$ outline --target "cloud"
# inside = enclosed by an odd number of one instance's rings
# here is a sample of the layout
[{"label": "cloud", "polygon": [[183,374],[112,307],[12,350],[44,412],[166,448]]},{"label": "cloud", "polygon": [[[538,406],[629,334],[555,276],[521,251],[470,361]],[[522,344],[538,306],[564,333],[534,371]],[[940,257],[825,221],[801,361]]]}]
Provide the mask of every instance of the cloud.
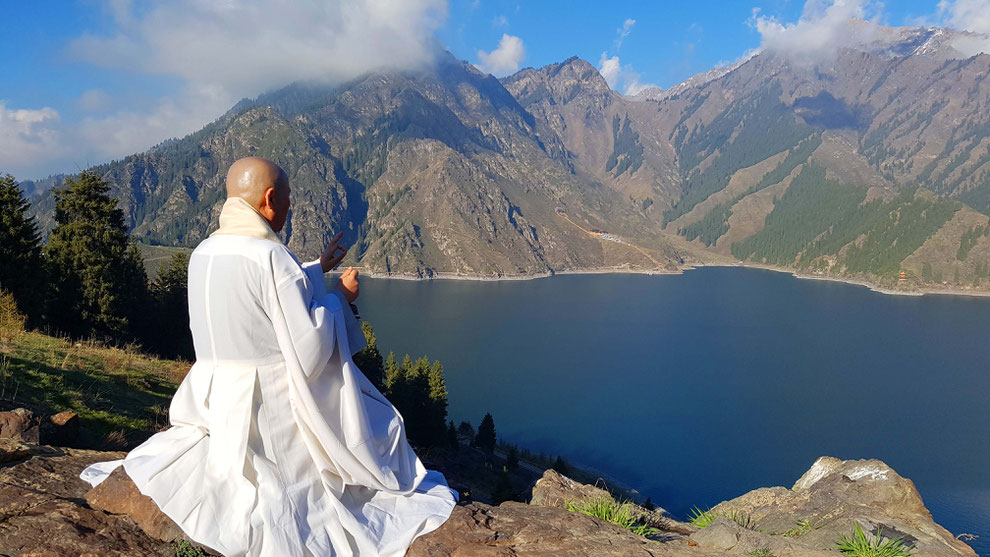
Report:
[{"label": "cloud", "polygon": [[525,49],[521,38],[504,33],[497,48],[489,52],[478,51],[479,64],[476,66],[483,71],[498,76],[504,76],[519,70],[519,65],[525,58]]},{"label": "cloud", "polygon": [[61,154],[60,119],[59,113],[49,106],[39,109],[8,109],[5,103],[0,102],[0,173],[17,173],[28,166],[33,161]]},{"label": "cloud", "polygon": [[761,35],[761,50],[770,50],[786,55],[795,61],[813,63],[830,59],[840,47],[866,43],[874,36],[877,26],[875,22],[881,15],[882,5],[868,0],[807,0],[798,22],[781,22],[777,18],[760,14],[759,8],[754,8],[748,24]]},{"label": "cloud", "polygon": [[82,93],[75,103],[82,111],[97,111],[106,108],[110,102],[110,96],[104,91],[100,89],[88,89]]},{"label": "cloud", "polygon": [[494,18],[492,22],[492,27],[508,27],[508,21],[507,16],[501,15]]},{"label": "cloud", "polygon": [[635,95],[649,88],[659,88],[659,86],[651,83],[642,83],[640,74],[629,65],[623,66],[618,56],[609,57],[607,52],[603,52],[600,59],[598,68],[599,72],[611,88],[618,91],[623,87],[625,95]]},{"label": "cloud", "polygon": [[[148,9],[134,10],[130,0],[105,0],[99,9],[109,21],[106,34],[85,33],[66,44],[66,56],[76,62],[130,72],[137,79],[149,74],[173,80],[180,92],[173,96],[139,101],[114,95],[113,100],[132,104],[118,106],[113,113],[66,122],[51,108],[4,109],[0,117],[0,168],[38,175],[77,169],[77,161],[96,163],[144,150],[165,139],[189,134],[222,114],[238,100],[298,81],[340,82],[377,69],[419,67],[430,63],[441,49],[434,35],[447,18],[447,0],[330,0],[301,2],[290,0],[177,0],[150,4]],[[85,111],[106,110],[110,99],[94,88],[77,99],[76,106]],[[42,120],[24,120],[32,113]]]},{"label": "cloud", "polygon": [[960,37],[952,45],[965,56],[971,56],[981,53],[990,53],[990,0],[941,0],[937,6],[939,24],[984,35],[982,37],[976,36]]},{"label": "cloud", "polygon": [[631,33],[632,29],[636,22],[636,20],[629,18],[631,19],[626,19],[621,28],[617,28],[617,37],[615,41],[615,46],[616,50],[621,49],[621,46],[624,39]]}]

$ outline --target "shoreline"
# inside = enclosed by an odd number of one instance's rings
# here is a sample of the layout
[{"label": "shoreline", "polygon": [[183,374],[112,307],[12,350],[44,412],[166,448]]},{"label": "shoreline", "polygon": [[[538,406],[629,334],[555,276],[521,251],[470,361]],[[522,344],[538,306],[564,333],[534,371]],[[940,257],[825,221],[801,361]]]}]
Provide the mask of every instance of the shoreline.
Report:
[{"label": "shoreline", "polygon": [[490,282],[532,280],[550,278],[559,275],[595,275],[608,274],[623,275],[627,274],[650,275],[678,275],[697,268],[708,267],[735,267],[764,270],[789,274],[797,279],[835,282],[864,287],[874,292],[887,295],[920,297],[925,295],[971,297],[990,297],[990,290],[965,290],[949,288],[933,289],[898,290],[880,286],[863,279],[848,278],[824,275],[809,275],[793,269],[752,263],[740,264],[710,263],[700,263],[686,266],[675,271],[622,268],[613,268],[565,270],[544,274],[489,276],[439,272],[427,277],[410,274],[397,274],[377,273],[356,267],[367,278],[417,281],[444,280],[477,281]]}]

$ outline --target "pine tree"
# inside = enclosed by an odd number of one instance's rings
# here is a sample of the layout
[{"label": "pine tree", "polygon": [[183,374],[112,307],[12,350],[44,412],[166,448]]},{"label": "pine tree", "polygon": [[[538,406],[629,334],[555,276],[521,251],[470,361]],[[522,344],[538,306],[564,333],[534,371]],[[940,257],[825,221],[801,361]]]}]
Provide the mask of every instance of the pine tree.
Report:
[{"label": "pine tree", "polygon": [[181,357],[191,360],[195,357],[189,323],[187,279],[188,275],[189,255],[185,253],[177,253],[172,256],[166,266],[159,272],[159,276],[151,283],[150,290],[158,309],[157,316],[153,325],[149,324],[146,333],[146,344],[162,355],[170,358]]},{"label": "pine tree", "polygon": [[447,447],[456,450],[460,448],[460,445],[457,434],[457,431],[452,420],[448,422],[447,433]]},{"label": "pine tree", "polygon": [[390,352],[386,360],[384,367],[385,371],[384,380],[385,394],[391,398],[395,386],[401,379],[402,373],[402,369],[396,362],[394,352]]},{"label": "pine tree", "polygon": [[553,462],[552,468],[562,475],[566,475],[570,474],[570,467],[567,462],[563,457],[558,455],[557,459]]},{"label": "pine tree", "polygon": [[493,505],[498,505],[505,501],[514,500],[517,494],[512,484],[511,476],[509,475],[507,467],[504,465],[498,475],[492,494]]},{"label": "pine tree", "polygon": [[475,431],[472,425],[467,421],[461,421],[458,427],[458,432],[459,434],[468,438],[469,444],[473,445],[475,436]]},{"label": "pine tree", "polygon": [[353,360],[357,366],[361,371],[378,390],[383,392],[386,390],[385,383],[385,370],[382,356],[377,346],[377,339],[372,326],[369,322],[365,321],[360,325],[366,341],[366,347],[353,355]]},{"label": "pine tree", "polygon": [[518,469],[519,463],[519,453],[517,447],[514,445],[510,445],[507,453],[506,462],[506,466],[511,470]]},{"label": "pine tree", "polygon": [[109,185],[94,173],[85,170],[76,179],[66,178],[63,188],[54,190],[56,202],[56,226],[44,251],[50,268],[52,286],[51,305],[47,312],[49,322],[62,331],[74,336],[100,335],[119,340],[132,340],[138,327],[139,313],[147,302],[147,278],[137,247],[129,244],[123,211],[117,207],[117,200],[109,195]]},{"label": "pine tree", "polygon": [[9,291],[14,298],[20,311],[26,314],[30,324],[37,324],[42,312],[44,297],[46,291],[40,238],[35,221],[27,212],[30,206],[10,174],[0,177],[0,288]]},{"label": "pine tree", "polygon": [[496,431],[491,413],[486,413],[479,426],[474,441],[474,445],[491,453],[496,445]]}]

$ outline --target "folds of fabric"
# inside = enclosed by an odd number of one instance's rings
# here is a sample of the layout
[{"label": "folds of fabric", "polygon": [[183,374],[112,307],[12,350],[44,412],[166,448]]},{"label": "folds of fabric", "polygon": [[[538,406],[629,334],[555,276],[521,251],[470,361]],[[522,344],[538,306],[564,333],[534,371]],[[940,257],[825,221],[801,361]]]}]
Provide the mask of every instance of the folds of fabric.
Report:
[{"label": "folds of fabric", "polygon": [[401,556],[416,537],[436,529],[447,519],[458,498],[441,473],[427,470],[406,441],[403,417],[354,364],[351,355],[363,346],[363,336],[341,294],[326,289],[315,264],[300,265],[287,249],[267,240],[230,235],[207,239],[193,254],[190,265],[190,311],[197,359],[173,397],[169,415],[171,427],[131,451],[123,461],[93,464],[80,477],[95,485],[121,462],[139,490],[149,497],[193,539],[226,555],[275,556]]}]

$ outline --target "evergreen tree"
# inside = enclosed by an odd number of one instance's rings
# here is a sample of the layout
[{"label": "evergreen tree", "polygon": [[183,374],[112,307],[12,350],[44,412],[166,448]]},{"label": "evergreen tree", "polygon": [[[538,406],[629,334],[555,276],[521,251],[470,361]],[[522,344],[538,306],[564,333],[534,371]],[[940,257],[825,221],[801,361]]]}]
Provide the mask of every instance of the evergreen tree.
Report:
[{"label": "evergreen tree", "polygon": [[458,427],[458,432],[459,434],[468,438],[469,444],[473,445],[475,436],[475,431],[472,425],[467,421],[461,421]]},{"label": "evergreen tree", "polygon": [[491,453],[496,445],[496,431],[491,413],[486,413],[479,426],[474,441],[474,445]]},{"label": "evergreen tree", "polygon": [[448,422],[447,433],[447,447],[456,450],[460,448],[460,445],[457,434],[457,431],[452,420]]},{"label": "evergreen tree", "polygon": [[158,277],[150,284],[150,291],[158,307],[157,318],[146,329],[146,339],[145,344],[163,356],[171,358],[181,357],[191,361],[195,357],[189,323],[187,279],[188,275],[189,257],[188,253],[177,253],[172,256],[166,266],[161,269]]},{"label": "evergreen tree", "polygon": [[20,311],[27,315],[30,324],[37,324],[42,312],[44,298],[46,291],[43,268],[40,236],[34,219],[27,212],[30,206],[10,174],[0,177],[0,288],[9,291],[14,298]]},{"label": "evergreen tree", "polygon": [[385,365],[384,385],[385,389],[382,391],[391,399],[392,389],[401,378],[402,370],[396,362],[395,356],[393,352],[390,352],[386,360]]},{"label": "evergreen tree", "polygon": [[517,447],[514,445],[510,445],[507,454],[506,462],[506,466],[511,470],[518,469],[519,463],[519,453]]},{"label": "evergreen tree", "polygon": [[54,190],[56,205],[56,225],[45,248],[45,255],[50,268],[52,287],[51,305],[47,312],[49,322],[62,331],[74,336],[91,335],[105,336],[117,340],[133,340],[139,314],[147,301],[147,278],[137,247],[129,244],[123,211],[117,207],[117,200],[109,195],[109,185],[95,173],[84,171],[76,179],[66,178],[63,188]]},{"label": "evergreen tree", "polygon": [[567,462],[563,457],[558,455],[557,459],[553,462],[552,469],[563,475],[570,475],[570,467]]},{"label": "evergreen tree", "polygon": [[372,326],[369,322],[364,321],[361,326],[367,345],[353,356],[353,360],[357,366],[378,390],[383,392],[386,390],[385,383],[385,369],[382,356],[377,346],[377,339]]},{"label": "evergreen tree", "polygon": [[505,501],[514,500],[517,495],[516,491],[513,487],[511,477],[506,466],[503,466],[498,475],[492,494],[493,505],[498,505]]}]

